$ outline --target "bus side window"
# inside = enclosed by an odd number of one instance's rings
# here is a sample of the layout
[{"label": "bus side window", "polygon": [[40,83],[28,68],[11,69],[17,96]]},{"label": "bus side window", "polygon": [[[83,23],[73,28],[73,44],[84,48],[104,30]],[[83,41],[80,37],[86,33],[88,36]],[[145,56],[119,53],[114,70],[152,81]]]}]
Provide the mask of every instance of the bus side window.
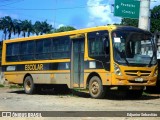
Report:
[{"label": "bus side window", "polygon": [[37,40],[36,43],[36,59],[51,59],[51,39],[50,38],[46,38],[46,39]]},{"label": "bus side window", "polygon": [[6,54],[7,52],[6,56],[6,60],[10,62],[15,61],[19,61],[19,43],[9,43],[8,45],[7,43],[7,47]]},{"label": "bus side window", "polygon": [[35,41],[31,40],[33,41],[29,41],[21,42],[20,47],[20,59],[21,61],[34,60],[35,45]]},{"label": "bus side window", "polygon": [[62,36],[60,37],[56,37],[52,39],[52,59],[58,59],[67,58],[65,59],[70,58],[70,40],[69,36]]},{"label": "bus side window", "polygon": [[102,31],[100,31],[92,32],[88,33],[88,38],[89,52],[89,56],[94,58],[95,57],[103,57],[107,54],[108,55],[110,53],[109,48],[109,44],[108,31],[106,30]]}]

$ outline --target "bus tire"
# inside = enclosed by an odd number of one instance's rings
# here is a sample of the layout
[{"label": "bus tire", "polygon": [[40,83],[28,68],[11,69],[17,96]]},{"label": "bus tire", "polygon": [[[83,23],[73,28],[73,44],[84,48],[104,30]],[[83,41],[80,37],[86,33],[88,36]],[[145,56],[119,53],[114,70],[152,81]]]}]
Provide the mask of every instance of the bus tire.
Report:
[{"label": "bus tire", "polygon": [[31,76],[27,76],[24,81],[23,83],[24,89],[26,94],[34,94],[36,92],[36,88],[34,82],[33,84],[33,80]]},{"label": "bus tire", "polygon": [[89,82],[89,92],[92,98],[99,99],[103,98],[105,94],[105,90],[103,89],[106,87],[103,87],[102,83],[100,78],[96,76],[95,76],[91,78]]}]

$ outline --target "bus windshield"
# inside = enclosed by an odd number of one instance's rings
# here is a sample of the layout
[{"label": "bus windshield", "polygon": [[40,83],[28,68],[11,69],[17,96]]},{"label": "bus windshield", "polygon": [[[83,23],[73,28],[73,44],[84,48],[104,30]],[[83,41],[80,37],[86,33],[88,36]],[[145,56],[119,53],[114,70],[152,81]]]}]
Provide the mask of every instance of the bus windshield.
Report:
[{"label": "bus windshield", "polygon": [[131,66],[151,66],[156,64],[157,63],[156,58],[156,52],[154,42],[151,34],[150,34],[146,32],[124,31],[117,31],[119,30],[112,32],[113,45],[114,53],[114,58],[115,62],[119,63],[120,64]]}]

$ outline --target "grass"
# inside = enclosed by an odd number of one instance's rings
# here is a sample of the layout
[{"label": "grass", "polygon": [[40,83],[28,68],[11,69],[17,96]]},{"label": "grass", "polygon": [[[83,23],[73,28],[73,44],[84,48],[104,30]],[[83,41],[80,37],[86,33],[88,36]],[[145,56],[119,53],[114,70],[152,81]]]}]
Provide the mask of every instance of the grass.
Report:
[{"label": "grass", "polygon": [[88,92],[88,90],[87,89],[83,89],[75,88],[72,90],[79,92]]},{"label": "grass", "polygon": [[15,84],[13,84],[8,87],[12,89],[17,88],[22,88],[22,86]]},{"label": "grass", "polygon": [[3,88],[5,86],[1,84],[0,83],[0,88]]},{"label": "grass", "polygon": [[142,92],[144,93],[141,95],[149,96],[150,94],[146,92]]}]

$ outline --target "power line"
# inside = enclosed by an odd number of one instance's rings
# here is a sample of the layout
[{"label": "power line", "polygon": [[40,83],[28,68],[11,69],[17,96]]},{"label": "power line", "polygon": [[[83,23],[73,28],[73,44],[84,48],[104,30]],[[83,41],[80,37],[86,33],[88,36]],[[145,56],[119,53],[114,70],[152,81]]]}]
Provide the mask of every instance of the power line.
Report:
[{"label": "power line", "polygon": [[[12,2],[7,4],[1,5],[0,6],[1,7],[7,6],[13,4],[23,1],[25,0],[17,0],[19,1]],[[5,0],[7,1],[9,0]]]},{"label": "power line", "polygon": [[[66,25],[68,25],[68,23],[64,21],[56,20],[47,18],[47,19],[44,17],[36,17],[32,15],[26,14],[25,12],[25,14],[20,12],[16,12],[15,14],[19,14],[19,15],[23,16],[27,17],[26,16],[30,18],[32,18],[32,20],[38,21],[42,21],[40,19],[46,20],[51,23],[52,21],[53,24],[51,25],[56,26],[55,24],[62,24],[62,23]],[[21,20],[21,19],[20,18],[20,20]]]},{"label": "power line", "polygon": [[2,1],[4,2],[8,1],[7,2],[11,0],[4,0]]},{"label": "power line", "polygon": [[47,10],[45,11],[50,10],[58,10],[71,9],[77,9],[91,7],[102,7],[100,6],[104,7],[107,5],[99,5],[97,6],[80,6],[74,7],[70,7],[66,8],[68,7],[64,8],[66,7],[62,8],[53,8],[55,9],[49,8],[15,8],[11,9],[3,8],[5,9],[1,8],[0,9],[1,10],[34,10],[32,11],[38,10],[36,11],[41,10]]},{"label": "power line", "polygon": [[[27,17],[25,16],[32,18],[32,19],[38,21],[36,20],[42,19],[52,22],[54,25],[55,27],[55,24],[59,24],[63,23],[67,25],[69,23],[65,23],[64,21],[55,20],[55,19],[56,18],[52,19],[47,18],[46,20],[46,17],[36,17],[32,15],[27,14],[25,13],[17,12],[14,14],[22,14],[20,15]],[[18,8],[12,7],[9,8],[17,9]],[[11,11],[13,10],[8,10]]]}]

